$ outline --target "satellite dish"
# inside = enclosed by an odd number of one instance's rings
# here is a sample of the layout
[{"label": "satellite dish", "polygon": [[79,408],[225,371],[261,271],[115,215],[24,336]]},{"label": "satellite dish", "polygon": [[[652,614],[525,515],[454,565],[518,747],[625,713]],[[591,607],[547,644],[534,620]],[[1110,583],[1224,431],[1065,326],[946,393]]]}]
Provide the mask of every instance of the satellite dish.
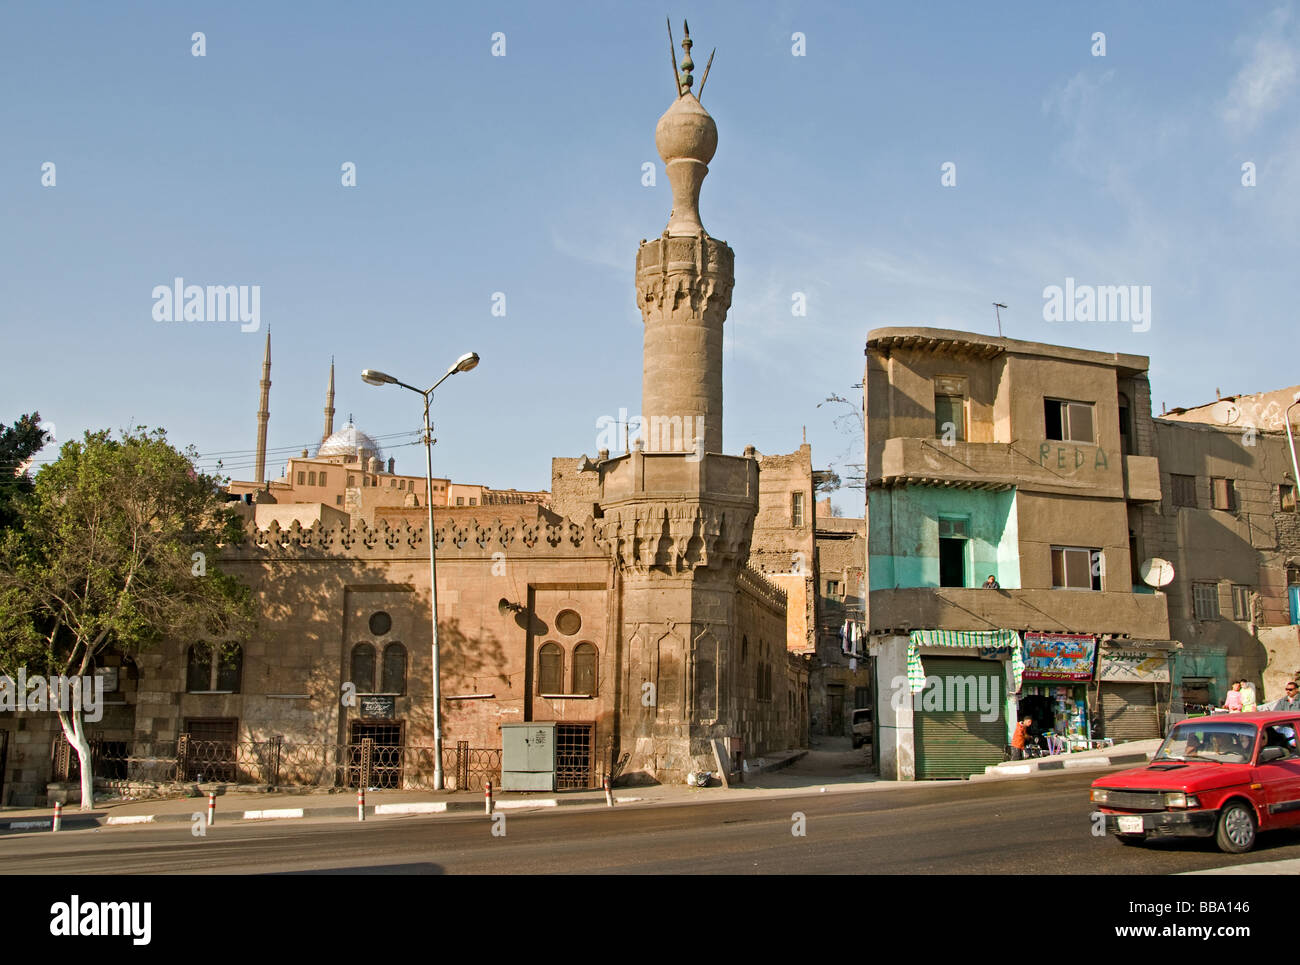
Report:
[{"label": "satellite dish", "polygon": [[1174,568],[1170,562],[1161,558],[1152,558],[1145,561],[1140,565],[1139,572],[1143,581],[1148,585],[1157,588],[1165,587],[1174,579]]},{"label": "satellite dish", "polygon": [[1212,414],[1216,421],[1223,425],[1232,425],[1240,418],[1241,412],[1240,408],[1232,402],[1225,400],[1216,403],[1212,409]]}]

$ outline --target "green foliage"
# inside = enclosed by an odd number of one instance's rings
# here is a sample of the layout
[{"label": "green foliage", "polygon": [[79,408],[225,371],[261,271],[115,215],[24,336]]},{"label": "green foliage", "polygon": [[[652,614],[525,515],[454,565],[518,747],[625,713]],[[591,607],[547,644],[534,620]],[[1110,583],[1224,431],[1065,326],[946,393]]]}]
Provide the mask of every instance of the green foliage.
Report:
[{"label": "green foliage", "polygon": [[17,522],[17,512],[14,506],[16,500],[32,491],[32,483],[28,473],[19,471],[43,448],[46,442],[44,430],[40,426],[40,416],[38,412],[21,416],[13,425],[0,427],[0,531],[10,528]]},{"label": "green foliage", "polygon": [[[57,461],[40,469],[31,492],[14,501],[21,524],[0,534],[0,669],[26,664],[29,672],[85,674],[96,655],[110,646],[124,653],[146,648],[162,639],[245,636],[252,620],[248,589],[215,566],[220,544],[240,538],[240,519],[223,501],[216,479],[194,472],[192,451],[183,455],[166,442],[165,431],[140,427],[115,439],[105,430],[64,445]],[[202,554],[204,576],[194,575],[198,553]]]}]

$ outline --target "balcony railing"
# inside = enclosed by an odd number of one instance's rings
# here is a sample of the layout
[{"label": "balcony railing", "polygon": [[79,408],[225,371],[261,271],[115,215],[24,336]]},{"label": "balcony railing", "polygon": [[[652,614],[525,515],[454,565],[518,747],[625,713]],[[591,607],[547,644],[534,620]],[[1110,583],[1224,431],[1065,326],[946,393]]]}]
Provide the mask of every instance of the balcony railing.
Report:
[{"label": "balcony railing", "polygon": [[[1084,494],[1117,498],[1123,496],[1125,457],[1090,444],[1042,440],[1022,440],[1010,443],[944,442],[938,439],[896,437],[885,440],[879,447],[872,446],[868,452],[867,485],[895,484],[946,485],[990,489],[1016,488],[1067,494]],[[1139,471],[1148,472],[1144,464]]]}]

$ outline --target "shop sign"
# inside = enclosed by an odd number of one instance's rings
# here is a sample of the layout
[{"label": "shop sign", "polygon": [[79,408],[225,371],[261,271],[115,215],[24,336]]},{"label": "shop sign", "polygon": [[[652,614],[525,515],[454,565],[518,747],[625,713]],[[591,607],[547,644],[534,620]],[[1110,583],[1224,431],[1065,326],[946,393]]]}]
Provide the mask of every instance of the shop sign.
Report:
[{"label": "shop sign", "polygon": [[1037,633],[1028,631],[1024,636],[1024,680],[1067,681],[1087,681],[1091,679],[1097,638],[1090,635]]},{"label": "shop sign", "polygon": [[1168,653],[1139,650],[1107,650],[1100,655],[1098,679],[1104,681],[1146,683],[1166,683],[1170,682]]}]

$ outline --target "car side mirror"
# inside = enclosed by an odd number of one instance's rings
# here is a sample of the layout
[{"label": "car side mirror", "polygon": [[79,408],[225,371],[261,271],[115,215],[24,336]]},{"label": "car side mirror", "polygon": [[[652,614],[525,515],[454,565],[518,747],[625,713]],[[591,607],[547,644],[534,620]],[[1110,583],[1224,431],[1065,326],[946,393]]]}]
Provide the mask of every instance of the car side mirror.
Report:
[{"label": "car side mirror", "polygon": [[1258,763],[1262,764],[1283,759],[1285,756],[1285,751],[1283,747],[1271,746],[1263,749],[1260,754]]}]

